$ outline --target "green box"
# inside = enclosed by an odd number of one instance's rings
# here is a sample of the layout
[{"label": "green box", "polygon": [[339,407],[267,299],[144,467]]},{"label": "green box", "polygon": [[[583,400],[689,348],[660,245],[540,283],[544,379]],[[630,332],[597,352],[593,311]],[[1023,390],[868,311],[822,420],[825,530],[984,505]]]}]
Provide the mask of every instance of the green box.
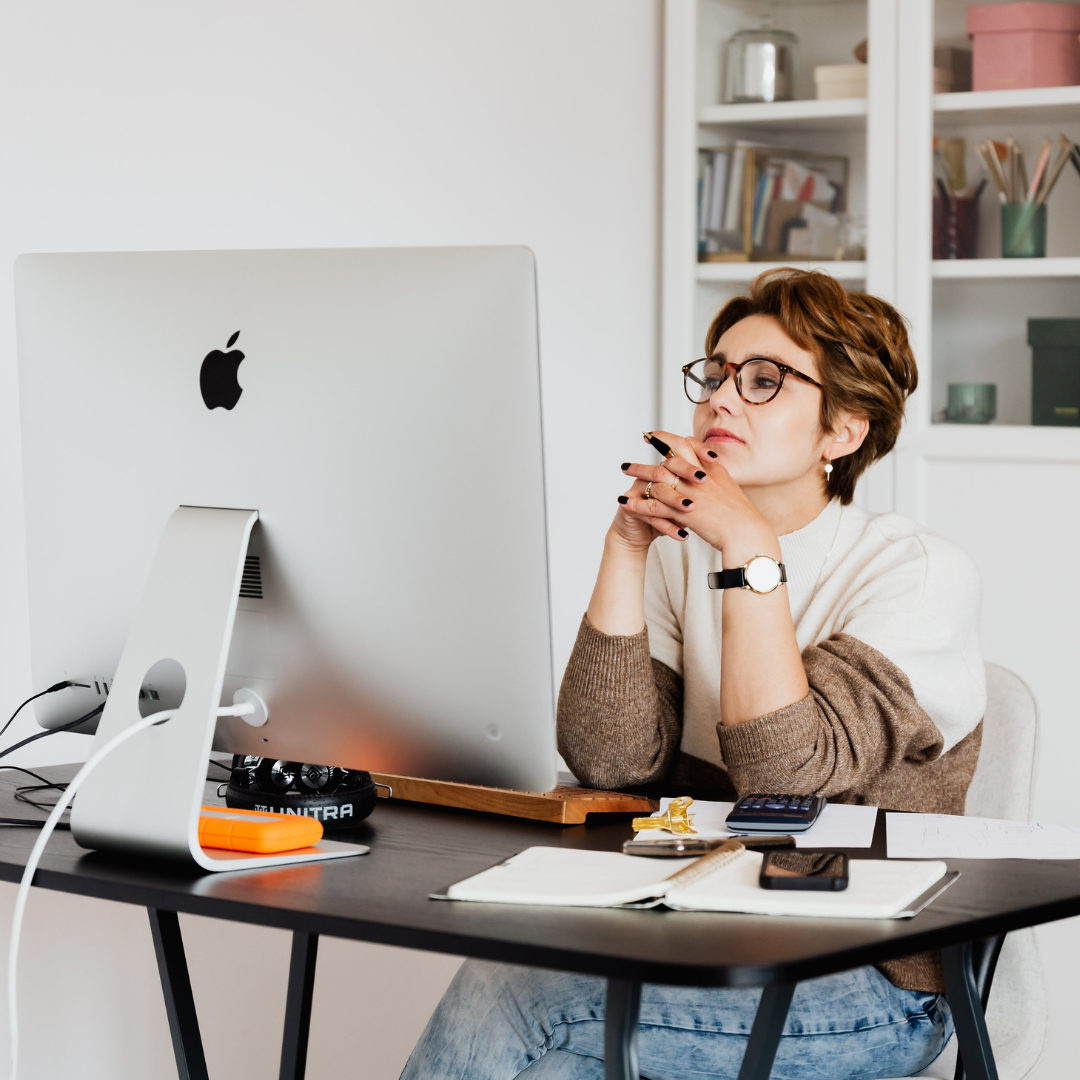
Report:
[{"label": "green box", "polygon": [[1080,426],[1080,318],[1040,318],[1028,320],[1027,340],[1032,349],[1032,424],[1046,426]]}]

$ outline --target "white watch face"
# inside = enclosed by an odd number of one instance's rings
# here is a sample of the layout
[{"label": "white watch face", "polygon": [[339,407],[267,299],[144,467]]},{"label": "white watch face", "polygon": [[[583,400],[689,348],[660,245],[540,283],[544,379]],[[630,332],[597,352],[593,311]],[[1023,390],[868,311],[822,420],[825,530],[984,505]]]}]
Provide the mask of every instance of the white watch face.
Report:
[{"label": "white watch face", "polygon": [[768,593],[776,589],[781,582],[781,571],[778,563],[770,557],[764,556],[757,556],[746,564],[744,571],[745,581],[750,589],[758,593]]}]

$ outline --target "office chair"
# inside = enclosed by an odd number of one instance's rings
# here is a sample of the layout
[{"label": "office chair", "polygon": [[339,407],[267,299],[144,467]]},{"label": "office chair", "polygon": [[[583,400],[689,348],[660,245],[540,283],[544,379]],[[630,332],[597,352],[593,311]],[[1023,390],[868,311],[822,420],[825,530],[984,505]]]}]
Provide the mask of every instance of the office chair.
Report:
[{"label": "office chair", "polygon": [[[1048,995],[1034,931],[1029,927],[976,945],[976,982],[981,993],[1000,1080],[1021,1080],[1033,1070],[1043,1052],[1048,1026]],[[1004,667],[987,663],[986,670],[988,696],[980,756],[966,800],[965,815],[1024,821],[1031,819],[1038,746],[1038,708],[1032,692],[1018,676]],[[958,1066],[955,1036],[937,1061],[919,1075],[947,1080],[964,1080],[961,1062]]]}]

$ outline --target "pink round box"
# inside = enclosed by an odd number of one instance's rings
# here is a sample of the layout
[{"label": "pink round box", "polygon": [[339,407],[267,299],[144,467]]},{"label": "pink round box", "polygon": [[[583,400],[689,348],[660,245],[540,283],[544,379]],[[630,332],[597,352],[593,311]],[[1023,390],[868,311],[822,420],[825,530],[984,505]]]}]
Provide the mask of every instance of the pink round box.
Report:
[{"label": "pink round box", "polygon": [[1059,86],[1080,84],[1080,3],[1021,2],[969,6],[967,10],[967,33],[973,40],[973,89],[977,91]]}]

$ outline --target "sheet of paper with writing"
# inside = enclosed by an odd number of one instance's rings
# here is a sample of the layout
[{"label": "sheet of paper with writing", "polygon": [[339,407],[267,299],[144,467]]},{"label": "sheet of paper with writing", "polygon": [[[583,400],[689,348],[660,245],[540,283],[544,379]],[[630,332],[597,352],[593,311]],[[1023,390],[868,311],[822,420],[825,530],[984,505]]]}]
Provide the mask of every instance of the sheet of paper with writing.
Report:
[{"label": "sheet of paper with writing", "polygon": [[[834,803],[828,803],[815,823],[805,833],[795,834],[796,847],[815,848],[869,848],[872,843],[877,807]],[[725,838],[735,835],[726,828],[725,819],[734,807],[733,802],[709,802],[695,799],[689,809],[697,837],[705,839]],[[654,840],[670,839],[670,834],[662,831],[637,832],[636,840]],[[664,798],[655,817],[664,814],[672,800]]]},{"label": "sheet of paper with writing", "polygon": [[1080,859],[1080,826],[1052,825],[985,818],[929,814],[906,814],[890,813],[885,816],[889,858]]}]

